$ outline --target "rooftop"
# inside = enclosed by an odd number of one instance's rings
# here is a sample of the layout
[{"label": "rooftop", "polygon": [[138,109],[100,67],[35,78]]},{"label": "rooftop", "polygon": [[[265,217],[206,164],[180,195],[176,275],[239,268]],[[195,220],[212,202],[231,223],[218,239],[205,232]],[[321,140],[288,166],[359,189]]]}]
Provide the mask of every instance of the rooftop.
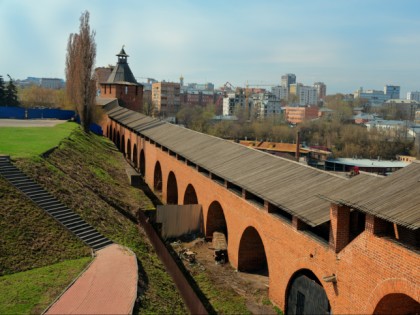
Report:
[{"label": "rooftop", "polygon": [[356,206],[362,211],[374,214],[387,220],[398,223],[411,228],[417,228],[420,223],[420,196],[419,192],[420,174],[420,163],[413,163],[407,166],[408,163],[393,161],[375,161],[379,162],[390,162],[394,165],[403,165],[407,167],[385,178],[368,175],[360,175],[350,178],[345,178],[257,150],[250,149],[242,145],[164,122],[118,106],[109,106],[108,111],[109,117],[127,128],[145,136],[190,161],[225,180],[238,186],[297,217],[311,226],[317,226],[330,220],[329,212],[330,202],[344,202]]},{"label": "rooftop", "polygon": [[361,175],[355,176],[353,181],[338,186],[335,191],[328,194],[322,194],[322,197],[332,202],[345,205],[401,225],[414,230],[420,227],[420,161],[413,161],[410,165],[386,177],[373,177],[365,179],[367,176],[360,177]]},{"label": "rooftop", "polygon": [[409,165],[409,163],[400,161],[381,160],[373,159],[365,159],[345,158],[338,158],[334,159],[329,159],[328,162],[336,163],[337,164],[353,166],[366,167],[370,167],[374,168],[378,167],[383,168],[401,168],[405,167]]}]

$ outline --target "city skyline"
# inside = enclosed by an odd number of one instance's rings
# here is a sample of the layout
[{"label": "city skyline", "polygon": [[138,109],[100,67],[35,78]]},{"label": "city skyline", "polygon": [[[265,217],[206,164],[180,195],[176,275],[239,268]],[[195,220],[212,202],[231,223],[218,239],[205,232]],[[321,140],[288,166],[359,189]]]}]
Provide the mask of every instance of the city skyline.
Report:
[{"label": "city skyline", "polygon": [[217,87],[228,81],[237,86],[261,84],[280,84],[281,76],[287,73],[295,73],[298,81],[308,86],[320,80],[327,85],[327,93],[352,93],[361,86],[365,89],[381,89],[388,84],[401,86],[401,97],[405,97],[406,92],[420,90],[418,54],[420,48],[419,21],[416,15],[420,3],[410,0],[397,4],[391,1],[355,1],[344,2],[322,1],[302,1],[298,3],[286,1],[197,2],[193,1],[128,1],[123,4],[109,1],[24,1],[0,0],[0,36],[3,48],[0,53],[0,75],[10,74],[14,79],[24,79],[28,76],[64,78],[64,66],[68,36],[78,31],[80,14],[87,9],[90,13],[90,26],[96,33],[97,52],[96,67],[115,65],[116,55],[123,44],[130,57],[128,61],[138,81],[143,82],[147,77],[178,82],[181,74],[186,82],[213,82]]}]

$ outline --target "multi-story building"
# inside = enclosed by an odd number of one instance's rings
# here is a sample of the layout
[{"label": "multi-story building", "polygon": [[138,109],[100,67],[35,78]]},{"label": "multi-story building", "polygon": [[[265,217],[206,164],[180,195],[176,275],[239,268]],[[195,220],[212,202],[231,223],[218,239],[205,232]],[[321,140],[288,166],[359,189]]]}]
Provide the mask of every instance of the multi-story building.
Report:
[{"label": "multi-story building", "polygon": [[285,110],[285,118],[289,123],[296,124],[302,123],[303,121],[317,118],[318,116],[319,109],[317,106],[299,107],[292,107],[288,106],[284,108]]},{"label": "multi-story building", "polygon": [[247,97],[246,93],[245,93],[244,89],[237,89],[237,91],[228,93],[223,99],[223,116],[231,116],[235,115],[237,111],[245,111],[248,113],[248,117],[253,111],[253,103],[250,97]]},{"label": "multi-story building", "polygon": [[416,110],[420,108],[420,103],[414,100],[398,99],[390,99],[384,103],[383,107],[388,108],[391,112],[395,113],[395,118],[398,119],[413,121],[415,118],[415,114]]},{"label": "multi-story building", "polygon": [[315,87],[305,86],[300,83],[290,84],[289,95],[295,95],[298,97],[297,100],[297,105],[301,106],[316,105],[318,102],[317,90]]},{"label": "multi-story building", "polygon": [[386,85],[383,90],[384,91],[378,90],[365,90],[365,92],[361,86],[356,92],[355,90],[354,97],[357,98],[361,98],[365,99],[369,101],[370,105],[374,106],[378,106],[381,105],[387,101],[391,99],[399,99],[400,95],[400,86]]},{"label": "multi-story building", "polygon": [[287,87],[289,89],[291,84],[295,84],[296,82],[296,75],[294,74],[288,73],[282,76],[281,77],[281,86]]},{"label": "multi-story building", "polygon": [[158,113],[162,116],[166,117],[175,115],[178,111],[180,107],[180,83],[172,82],[167,82],[163,81],[161,82],[157,82],[152,84],[152,100]]},{"label": "multi-story building", "polygon": [[106,81],[100,83],[100,98],[105,99],[118,99],[119,105],[135,111],[142,112],[143,96],[143,85],[137,82],[127,62],[128,56],[123,47],[118,55],[117,53],[118,60],[116,65],[113,69]]},{"label": "multi-story building", "polygon": [[354,92],[354,98],[361,98],[365,99],[373,106],[377,106],[381,105],[389,99],[389,96],[384,93],[384,91],[378,90],[365,90],[365,92],[361,86],[357,91]]},{"label": "multi-story building", "polygon": [[388,99],[400,99],[400,86],[389,85],[385,85],[384,90],[384,94],[388,96]]},{"label": "multi-story building", "polygon": [[407,99],[409,100],[413,100],[419,102],[420,102],[420,92],[418,91],[412,91],[407,93]]},{"label": "multi-story building", "polygon": [[326,85],[322,82],[315,82],[313,86],[316,88],[317,92],[318,101],[319,100],[324,100],[326,96]]},{"label": "multi-story building", "polygon": [[253,94],[251,98],[252,100],[254,112],[256,116],[260,119],[280,114],[282,110],[281,107],[280,100],[273,93],[268,92]]},{"label": "multi-story building", "polygon": [[62,79],[56,78],[41,78],[40,81],[40,86],[44,88],[51,89],[60,89],[64,87],[64,82]]},{"label": "multi-story building", "polygon": [[283,86],[273,86],[271,89],[271,91],[275,96],[278,100],[287,100],[288,98],[288,91],[287,87]]}]

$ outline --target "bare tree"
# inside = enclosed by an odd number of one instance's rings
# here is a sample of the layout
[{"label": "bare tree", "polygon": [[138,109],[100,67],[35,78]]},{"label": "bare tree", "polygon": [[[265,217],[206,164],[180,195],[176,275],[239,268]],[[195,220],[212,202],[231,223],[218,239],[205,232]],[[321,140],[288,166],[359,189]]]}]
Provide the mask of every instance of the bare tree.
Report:
[{"label": "bare tree", "polygon": [[93,115],[95,103],[96,89],[94,77],[94,67],[96,55],[95,31],[90,32],[89,19],[89,12],[86,11],[81,14],[79,33],[74,34],[70,34],[68,41],[66,61],[66,79],[67,83],[66,88],[68,97],[75,106],[76,111],[80,118],[84,130],[88,133],[90,124],[94,119]]}]

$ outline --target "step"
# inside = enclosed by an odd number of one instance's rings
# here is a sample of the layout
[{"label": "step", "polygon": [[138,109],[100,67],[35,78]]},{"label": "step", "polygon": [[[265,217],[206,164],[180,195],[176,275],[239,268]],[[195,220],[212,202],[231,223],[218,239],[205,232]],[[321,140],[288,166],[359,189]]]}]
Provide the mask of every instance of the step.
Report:
[{"label": "step", "polygon": [[95,230],[89,230],[85,231],[82,232],[78,233],[77,232],[77,236],[80,238],[84,238],[82,237],[88,236],[101,235],[100,233]]},{"label": "step", "polygon": [[26,186],[22,188],[19,189],[26,194],[34,192],[42,191],[46,191],[43,188],[37,185],[33,185],[29,186]]},{"label": "step", "polygon": [[49,211],[46,212],[48,213],[55,218],[59,215],[66,214],[68,214],[71,210],[67,208],[64,208],[55,210]]},{"label": "step", "polygon": [[13,185],[19,189],[31,187],[35,186],[35,183],[32,181],[27,180],[27,182],[23,183],[17,183],[16,185],[16,183]]},{"label": "step", "polygon": [[4,174],[15,173],[19,172],[20,173],[18,169],[12,166],[0,166],[0,174]]},{"label": "step", "polygon": [[50,205],[52,206],[47,206],[43,208],[43,209],[49,213],[56,212],[54,211],[61,210],[70,210],[69,208],[64,205]]},{"label": "step", "polygon": [[4,177],[9,176],[22,176],[28,178],[28,176],[27,176],[21,172],[20,173],[18,169],[9,169],[5,170],[2,170],[1,173]]},{"label": "step", "polygon": [[67,211],[62,213],[56,214],[53,215],[53,217],[61,222],[63,222],[63,220],[71,218],[79,218],[81,217],[70,210]]},{"label": "step", "polygon": [[89,246],[94,247],[102,243],[104,243],[110,240],[102,236],[102,238],[100,239],[95,240],[91,242],[90,243],[87,239],[87,241],[85,241]]},{"label": "step", "polygon": [[36,204],[41,207],[43,208],[44,207],[50,205],[61,205],[61,203],[57,200],[53,198],[52,199],[48,199],[45,201],[36,201]]},{"label": "step", "polygon": [[6,175],[1,175],[5,178],[10,182],[13,184],[23,181],[29,181],[31,180],[27,177],[23,175],[18,175],[12,176]]},{"label": "step", "polygon": [[70,231],[76,235],[78,235],[78,233],[89,231],[96,231],[92,226],[88,225],[82,225],[84,226],[73,227],[69,228]]},{"label": "step", "polygon": [[56,200],[52,195],[44,190],[41,191],[28,192],[24,192],[26,195],[32,199],[38,199],[44,197],[44,198],[49,197]]},{"label": "step", "polygon": [[88,244],[90,246],[96,251],[97,251],[109,245],[113,244],[114,243],[110,240],[107,239],[102,242],[103,243],[98,243],[94,245]]},{"label": "step", "polygon": [[61,219],[57,219],[59,222],[66,226],[69,226],[73,224],[81,223],[85,222],[78,216],[76,217]]},{"label": "step", "polygon": [[15,186],[18,187],[18,185],[27,184],[34,185],[35,183],[31,180],[27,178],[21,178],[23,179],[12,180],[8,179],[10,183],[11,183]]},{"label": "step", "polygon": [[76,227],[81,226],[79,227],[86,226],[91,226],[87,224],[84,220],[80,219],[80,221],[67,224],[63,224],[65,227],[69,229],[73,227]]},{"label": "step", "polygon": [[28,195],[29,198],[39,205],[40,203],[44,203],[44,204],[49,201],[54,202],[58,202],[57,200],[50,195],[48,194],[37,194],[39,195],[32,196]]},{"label": "step", "polygon": [[76,235],[85,242],[88,243],[92,243],[98,240],[103,239],[104,239],[104,236],[98,233],[98,235],[88,236],[84,236]]}]

